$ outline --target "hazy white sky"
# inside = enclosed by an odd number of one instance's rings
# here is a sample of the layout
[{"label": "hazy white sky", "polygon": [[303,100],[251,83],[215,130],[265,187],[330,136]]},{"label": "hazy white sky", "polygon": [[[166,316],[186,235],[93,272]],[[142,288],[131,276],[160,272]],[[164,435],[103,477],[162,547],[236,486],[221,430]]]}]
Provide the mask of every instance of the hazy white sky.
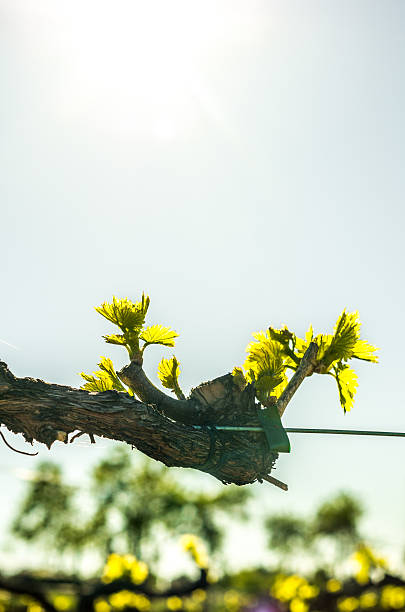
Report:
[{"label": "hazy white sky", "polygon": [[[399,0],[315,1],[248,0],[117,2],[35,0],[1,0],[0,5],[0,177],[2,282],[0,356],[15,374],[79,386],[77,372],[93,370],[100,355],[109,354],[119,366],[125,357],[118,347],[107,348],[100,337],[110,329],[91,307],[115,295],[137,299],[144,289],[151,295],[150,321],[170,325],[182,334],[175,351],[183,366],[183,386],[187,389],[240,365],[252,331],[286,323],[299,334],[312,322],[316,331],[328,331],[343,308],[360,311],[365,338],[380,347],[380,365],[358,364],[360,388],[352,414],[342,415],[333,381],[322,377],[308,381],[286,411],[285,425],[405,430],[402,368],[404,291],[403,278],[404,108],[405,4]],[[405,545],[405,440],[298,437],[291,435],[292,454],[281,458],[275,475],[290,484],[288,493],[257,484],[260,509],[307,511],[342,487],[362,496],[369,511],[365,526],[379,549],[398,558]],[[104,448],[59,446],[50,452],[41,447],[38,460],[17,456],[1,445],[1,489],[9,493],[1,522],[7,520],[23,486],[15,471],[49,457],[63,461],[72,478],[80,478],[84,465],[102,454]],[[256,558],[260,536],[248,537],[245,548],[248,560]],[[152,348],[145,368],[154,373],[163,351]]]}]

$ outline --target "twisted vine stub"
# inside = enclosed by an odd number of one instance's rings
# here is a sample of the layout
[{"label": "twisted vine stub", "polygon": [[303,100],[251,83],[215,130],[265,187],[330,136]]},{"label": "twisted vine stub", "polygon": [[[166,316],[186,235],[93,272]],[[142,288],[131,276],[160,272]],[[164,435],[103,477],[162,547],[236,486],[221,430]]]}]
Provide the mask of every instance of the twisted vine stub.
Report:
[{"label": "twisted vine stub", "polygon": [[278,400],[276,405],[280,416],[282,416],[288,404],[299,387],[307,376],[311,376],[315,369],[317,363],[318,345],[316,342],[311,342],[308,347],[296,371]]}]

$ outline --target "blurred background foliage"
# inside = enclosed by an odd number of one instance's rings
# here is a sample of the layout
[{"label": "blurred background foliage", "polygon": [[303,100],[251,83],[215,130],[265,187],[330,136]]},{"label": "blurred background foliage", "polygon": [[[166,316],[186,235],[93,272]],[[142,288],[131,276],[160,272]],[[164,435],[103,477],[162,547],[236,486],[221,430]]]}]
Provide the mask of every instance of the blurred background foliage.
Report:
[{"label": "blurred background foliage", "polygon": [[155,559],[159,557],[160,542],[162,538],[190,532],[197,534],[205,541],[211,553],[220,553],[224,533],[218,523],[218,516],[225,513],[242,520],[246,518],[245,503],[250,494],[247,488],[224,487],[215,493],[206,493],[184,487],[175,472],[159,463],[137,455],[136,464],[133,459],[134,454],[122,446],[118,446],[94,467],[88,489],[83,490],[66,483],[60,468],[55,464],[47,462],[41,463],[28,485],[24,498],[12,524],[12,532],[16,537],[52,550],[56,549],[62,552],[82,552],[90,546],[93,552],[97,552],[101,563],[111,552],[130,553]]},{"label": "blurred background foliage", "polygon": [[[391,574],[386,563],[365,540],[360,527],[364,509],[360,501],[347,492],[340,492],[320,505],[309,517],[296,513],[266,515],[262,523],[263,543],[276,561],[266,566],[245,568],[236,572],[229,569],[224,541],[229,521],[238,521],[240,528],[253,509],[251,488],[219,487],[213,492],[202,491],[197,478],[194,488],[186,484],[179,473],[132,452],[122,445],[114,448],[93,468],[88,486],[84,489],[69,483],[58,465],[48,462],[41,463],[37,471],[29,475],[20,507],[16,509],[10,532],[10,540],[24,543],[31,555],[38,553],[38,569],[10,574],[4,566],[0,572],[0,612],[34,612],[64,610],[111,612],[118,610],[186,610],[201,612],[210,610],[235,612],[239,610],[307,612],[318,610],[345,612],[405,609],[405,583],[400,576]],[[164,546],[173,541],[178,543],[177,554],[190,556],[189,570],[175,579],[167,578],[173,568],[162,566]],[[52,563],[41,566],[40,552],[50,555]],[[83,559],[90,551],[93,561],[83,570]],[[166,566],[176,566],[177,561],[165,558]]]}]

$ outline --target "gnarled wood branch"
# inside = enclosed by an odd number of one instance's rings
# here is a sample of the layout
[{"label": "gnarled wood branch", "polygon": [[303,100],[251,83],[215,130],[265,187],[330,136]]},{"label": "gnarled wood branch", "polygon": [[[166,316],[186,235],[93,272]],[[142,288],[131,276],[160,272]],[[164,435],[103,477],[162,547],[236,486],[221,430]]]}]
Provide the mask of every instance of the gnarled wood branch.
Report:
[{"label": "gnarled wood branch", "polygon": [[[174,399],[156,388],[143,371],[141,363],[134,360],[118,373],[122,381],[132,388],[141,401],[114,390],[96,393],[61,385],[51,384],[31,378],[16,378],[4,363],[0,361],[0,423],[15,433],[22,433],[28,442],[37,441],[46,444],[49,448],[57,440],[67,443],[71,433],[78,430],[89,435],[91,440],[96,435],[128,443],[152,458],[161,461],[168,466],[191,467],[207,472],[224,482],[241,485],[264,480],[280,485],[279,481],[269,476],[278,454],[269,450],[264,432],[236,431],[218,431],[214,426],[260,426],[254,388],[251,383],[241,390],[230,373],[194,388],[188,399]],[[295,374],[276,404],[281,415],[304,378],[313,373],[318,346],[311,342]],[[196,430],[193,425],[204,426]]]},{"label": "gnarled wood branch", "polygon": [[[268,474],[271,470],[276,456],[268,451],[264,436],[260,433],[236,433],[218,432],[214,434],[208,429],[197,430],[191,426],[173,420],[161,412],[158,408],[166,409],[166,399],[162,404],[157,396],[143,395],[157,404],[141,402],[126,394],[113,391],[95,393],[30,378],[17,378],[10,371],[5,363],[0,362],[0,422],[15,433],[22,433],[28,442],[36,441],[46,444],[49,449],[56,440],[67,442],[69,434],[77,430],[87,433],[125,442],[169,466],[192,467],[209,473],[224,482],[232,482],[240,485],[250,483]],[[198,403],[196,395],[207,396],[213,390],[218,408],[231,400],[230,390],[234,392],[235,399],[247,403],[248,395],[239,392],[230,374],[196,389],[184,406],[181,400],[172,400],[182,406],[183,416],[187,414],[187,406],[193,407]],[[194,410],[196,414],[207,414],[208,405]],[[249,416],[252,425],[252,412]],[[213,411],[215,424],[215,405]]]}]

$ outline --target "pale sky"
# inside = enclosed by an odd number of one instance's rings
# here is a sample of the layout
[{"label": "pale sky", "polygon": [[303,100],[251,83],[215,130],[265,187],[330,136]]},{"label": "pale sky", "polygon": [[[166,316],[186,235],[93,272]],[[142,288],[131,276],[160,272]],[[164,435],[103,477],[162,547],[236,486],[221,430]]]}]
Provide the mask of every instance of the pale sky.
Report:
[{"label": "pale sky", "polygon": [[[118,368],[125,360],[124,350],[105,345],[100,336],[112,329],[92,308],[113,295],[138,299],[144,289],[152,297],[149,322],[170,325],[181,334],[175,352],[182,365],[182,383],[186,390],[242,364],[251,332],[285,323],[301,335],[312,321],[316,332],[329,332],[342,309],[360,310],[364,337],[380,348],[380,365],[355,364],[360,384],[353,412],[343,416],[333,379],[318,376],[307,380],[286,411],[284,423],[289,426],[405,430],[402,359],[404,341],[403,226],[405,115],[405,4],[399,0],[310,0],[120,1],[0,0],[0,177],[2,282],[0,356],[16,374],[79,387],[77,372],[94,370],[100,355],[112,356]],[[363,527],[379,551],[399,560],[405,547],[405,439],[300,437],[291,434],[292,455],[280,457],[275,476],[289,483],[288,494],[267,485],[256,485],[258,511],[308,511],[342,488],[360,495],[369,512]],[[32,469],[39,460],[53,458],[64,463],[71,480],[80,480],[84,468],[102,455],[108,443],[102,442],[96,448],[84,445],[41,447],[39,458],[20,457],[0,445],[1,489],[8,499],[0,510],[1,523],[7,522],[24,486],[16,469]],[[254,513],[241,535],[249,562],[260,557],[261,538]],[[152,347],[145,368],[153,377],[161,357],[172,352]],[[23,438],[7,435],[21,449]]]}]

